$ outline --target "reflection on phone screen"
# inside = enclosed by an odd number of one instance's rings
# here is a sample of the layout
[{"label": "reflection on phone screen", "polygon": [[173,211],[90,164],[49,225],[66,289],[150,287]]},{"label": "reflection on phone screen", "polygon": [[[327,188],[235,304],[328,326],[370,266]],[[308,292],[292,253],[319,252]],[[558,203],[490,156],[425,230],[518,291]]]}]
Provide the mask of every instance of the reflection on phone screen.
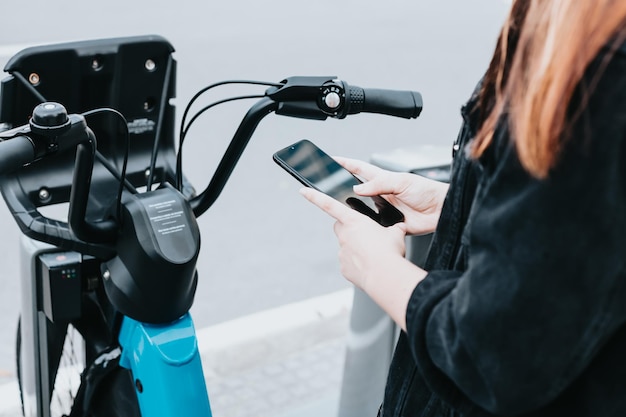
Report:
[{"label": "reflection on phone screen", "polygon": [[333,159],[309,141],[303,140],[276,153],[277,161],[304,183],[325,193],[375,220],[381,224],[387,226],[403,220],[403,214],[381,197],[362,197],[353,192],[353,186],[361,182],[355,176],[340,165]]}]

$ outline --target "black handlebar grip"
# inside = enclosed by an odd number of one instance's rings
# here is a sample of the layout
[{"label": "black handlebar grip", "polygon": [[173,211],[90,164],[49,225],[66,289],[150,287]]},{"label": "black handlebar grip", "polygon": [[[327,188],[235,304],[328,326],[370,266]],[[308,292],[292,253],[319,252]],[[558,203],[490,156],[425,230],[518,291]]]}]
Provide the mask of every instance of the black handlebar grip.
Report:
[{"label": "black handlebar grip", "polygon": [[356,114],[361,112],[382,114],[410,119],[411,118],[416,118],[420,115],[423,105],[421,94],[413,91],[408,91],[377,89],[363,89],[359,87],[348,86],[348,114]]},{"label": "black handlebar grip", "polygon": [[35,150],[33,142],[27,136],[18,136],[13,138],[0,142],[0,174],[2,175],[14,172],[25,165],[31,162],[35,159]]}]

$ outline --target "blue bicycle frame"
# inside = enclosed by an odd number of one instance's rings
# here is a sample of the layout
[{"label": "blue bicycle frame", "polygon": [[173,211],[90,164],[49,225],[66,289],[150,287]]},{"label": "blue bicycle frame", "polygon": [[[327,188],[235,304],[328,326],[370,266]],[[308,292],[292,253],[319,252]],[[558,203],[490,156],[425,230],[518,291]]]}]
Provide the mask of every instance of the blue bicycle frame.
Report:
[{"label": "blue bicycle frame", "polygon": [[212,417],[193,321],[189,313],[176,321],[166,325],[157,325],[141,323],[127,317],[123,319],[119,339],[122,350],[120,366],[130,369],[133,377],[142,417],[172,417],[176,416],[197,417]]}]

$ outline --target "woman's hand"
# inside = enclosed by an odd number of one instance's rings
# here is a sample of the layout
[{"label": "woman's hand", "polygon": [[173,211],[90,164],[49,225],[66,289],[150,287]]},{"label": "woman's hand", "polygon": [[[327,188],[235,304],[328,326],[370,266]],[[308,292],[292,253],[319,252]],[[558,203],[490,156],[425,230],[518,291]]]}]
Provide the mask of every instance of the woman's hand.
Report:
[{"label": "woman's hand", "polygon": [[363,179],[364,183],[355,187],[354,191],[358,194],[364,196],[383,195],[388,201],[404,213],[407,233],[416,235],[429,233],[435,230],[448,187],[446,184],[417,175],[408,173],[391,172],[361,161],[346,158],[334,157],[344,168]]},{"label": "woman's hand", "polygon": [[310,188],[302,188],[301,194],[336,220],[334,230],[339,242],[339,258],[342,275],[365,292],[399,324],[401,328],[406,329],[405,315],[409,298],[418,282],[427,274],[405,259],[405,238],[406,226],[403,222],[387,227],[383,227],[373,220],[325,194]]},{"label": "woman's hand", "polygon": [[381,267],[385,268],[390,258],[396,257],[404,259],[405,251],[405,226],[403,222],[387,227],[380,226],[377,222],[325,194],[310,188],[304,188],[299,191],[311,202],[320,208],[332,217],[337,220],[334,226],[334,231],[337,236],[339,245],[339,258],[342,275],[358,287],[365,289],[368,275],[375,274]]}]

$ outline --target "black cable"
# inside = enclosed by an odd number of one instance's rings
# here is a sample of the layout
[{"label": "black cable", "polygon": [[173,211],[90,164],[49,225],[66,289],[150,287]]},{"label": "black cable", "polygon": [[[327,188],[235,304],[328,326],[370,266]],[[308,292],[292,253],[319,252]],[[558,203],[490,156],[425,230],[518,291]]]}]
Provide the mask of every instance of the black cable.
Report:
[{"label": "black cable", "polygon": [[259,85],[271,87],[282,87],[284,84],[276,83],[259,81],[249,80],[228,80],[219,82],[205,87],[198,91],[192,98],[188,103],[184,110],[181,122],[180,134],[184,130],[185,122],[188,113],[190,109],[193,104],[201,95],[210,90],[216,87],[224,85],[235,84],[255,85]]},{"label": "black cable", "polygon": [[121,203],[124,186],[126,182],[126,173],[130,150],[130,136],[127,121],[123,115],[117,110],[110,108],[100,108],[82,113],[83,117],[87,117],[95,114],[104,113],[110,113],[116,115],[119,121],[121,121],[124,128],[126,144],[126,149],[123,161],[122,170],[118,177],[114,172],[115,170],[113,166],[109,164],[105,164],[105,167],[110,166],[110,171],[119,181],[119,186],[117,200],[117,217],[118,221],[121,221]]},{"label": "black cable", "polygon": [[176,166],[176,186],[179,191],[182,191],[182,179],[183,175],[182,170],[182,149],[185,138],[193,122],[197,120],[199,116],[208,110],[220,104],[238,100],[262,98],[266,95],[248,95],[246,96],[239,96],[221,100],[214,102],[198,111],[190,120],[185,129],[182,129],[182,121],[181,124],[181,131],[179,137],[179,143]]},{"label": "black cable", "polygon": [[96,151],[95,156],[98,161],[103,165],[108,172],[112,174],[114,178],[121,182],[123,182],[125,187],[130,193],[134,194],[138,194],[139,192],[128,179],[122,178],[116,168],[97,150]]},{"label": "black cable", "polygon": [[154,175],[154,171],[156,166],[156,162],[158,154],[159,144],[161,137],[161,133],[163,122],[165,109],[167,105],[167,98],[169,90],[169,85],[170,81],[172,64],[173,60],[171,56],[168,56],[167,67],[166,65],[165,77],[160,101],[159,108],[159,112],[155,134],[155,136],[149,169],[149,175],[147,181],[147,191],[151,191]]}]

